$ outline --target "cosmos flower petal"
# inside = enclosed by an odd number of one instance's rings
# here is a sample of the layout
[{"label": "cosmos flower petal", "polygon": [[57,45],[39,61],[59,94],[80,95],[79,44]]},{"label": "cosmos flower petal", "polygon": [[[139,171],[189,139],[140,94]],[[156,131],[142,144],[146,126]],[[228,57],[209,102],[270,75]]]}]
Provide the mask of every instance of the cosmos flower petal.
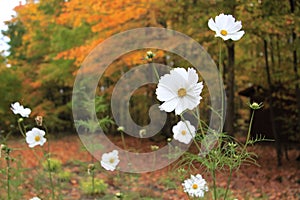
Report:
[{"label": "cosmos flower petal", "polygon": [[230,38],[235,41],[240,40],[238,39],[242,39],[241,38],[244,34],[246,32],[242,31],[238,31],[240,32],[237,32],[233,34],[230,35]]},{"label": "cosmos flower petal", "polygon": [[218,31],[218,29],[216,25],[216,24],[212,18],[210,19],[209,19],[208,23],[208,27],[212,30],[216,32]]},{"label": "cosmos flower petal", "polygon": [[232,27],[228,29],[228,33],[230,34],[238,32],[242,27],[241,21],[238,21],[234,23]]},{"label": "cosmos flower petal", "polygon": [[179,102],[178,98],[175,98],[171,99],[165,102],[161,105],[159,106],[160,110],[163,110],[167,112],[172,112],[176,107],[177,109],[178,102]]},{"label": "cosmos flower petal", "polygon": [[184,80],[187,80],[188,76],[187,78],[187,71],[183,68],[175,68],[171,71],[170,72],[171,76],[174,76],[175,80],[176,79],[184,78]]},{"label": "cosmos flower petal", "polygon": [[168,86],[171,84],[160,84],[156,91],[157,99],[161,101],[167,101],[172,99],[173,98],[177,95],[173,89]]},{"label": "cosmos flower petal", "polygon": [[188,75],[187,79],[189,80],[189,84],[192,85],[197,84],[199,78],[197,73],[195,69],[192,68],[188,68],[188,72],[187,70]]}]

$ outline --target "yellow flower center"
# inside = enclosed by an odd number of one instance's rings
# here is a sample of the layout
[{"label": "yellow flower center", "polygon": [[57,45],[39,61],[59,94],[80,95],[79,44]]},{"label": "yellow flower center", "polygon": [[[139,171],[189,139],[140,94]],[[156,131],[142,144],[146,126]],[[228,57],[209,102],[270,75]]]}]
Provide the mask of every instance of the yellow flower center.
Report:
[{"label": "yellow flower center", "polygon": [[185,88],[180,88],[178,91],[178,96],[180,97],[184,97],[186,94],[187,93]]},{"label": "yellow flower center", "polygon": [[40,136],[35,136],[35,138],[34,138],[36,142],[40,141]]},{"label": "yellow flower center", "polygon": [[221,35],[225,36],[229,33],[225,30],[221,30],[221,33],[220,31]]},{"label": "yellow flower center", "polygon": [[113,162],[114,164],[114,160],[116,159],[112,158],[108,161],[112,164]]},{"label": "yellow flower center", "polygon": [[186,135],[186,131],[184,130],[182,130],[181,134],[184,135]]},{"label": "yellow flower center", "polygon": [[193,189],[197,189],[198,187],[198,185],[197,184],[193,184],[192,187]]}]

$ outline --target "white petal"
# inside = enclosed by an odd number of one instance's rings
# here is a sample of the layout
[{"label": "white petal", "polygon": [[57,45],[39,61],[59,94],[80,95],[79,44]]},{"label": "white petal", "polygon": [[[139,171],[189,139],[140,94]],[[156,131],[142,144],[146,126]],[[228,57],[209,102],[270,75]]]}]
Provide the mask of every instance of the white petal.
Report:
[{"label": "white petal", "polygon": [[244,34],[246,32],[242,31],[240,31],[235,33],[231,35],[230,34],[230,38],[235,41],[240,40],[238,39],[242,39],[241,38]]},{"label": "white petal", "polygon": [[20,111],[20,115],[23,117],[28,117],[30,115],[31,111],[31,109],[27,108],[24,109]]},{"label": "white petal", "polygon": [[188,73],[187,71],[188,75],[188,83],[189,85],[193,85],[197,83],[199,78],[197,73],[195,69],[191,68],[188,68]]},{"label": "white petal", "polygon": [[170,100],[163,103],[163,104],[159,106],[160,110],[163,110],[167,112],[172,112],[177,106],[179,101],[178,98],[174,98]]},{"label": "white petal", "polygon": [[33,143],[35,142],[35,138],[34,137],[36,136],[30,135],[25,137],[27,138],[25,139],[28,144]]},{"label": "white petal", "polygon": [[179,99],[178,103],[175,109],[175,114],[177,115],[179,115],[188,108],[185,107],[185,102],[183,100]]},{"label": "white petal", "polygon": [[113,166],[103,161],[101,161],[101,166],[107,170],[114,171],[115,170],[115,166]]},{"label": "white petal", "polygon": [[223,13],[215,17],[215,21],[216,25],[220,31],[221,30],[225,27],[226,27],[227,23],[227,15],[224,15]]},{"label": "white petal", "polygon": [[46,140],[47,139],[43,137],[42,139],[41,137],[40,144],[42,146],[45,144]]},{"label": "white petal", "polygon": [[209,19],[208,23],[208,27],[212,30],[216,32],[218,31],[218,26],[217,28],[216,24],[212,18],[210,19]]},{"label": "white petal", "polygon": [[241,21],[238,21],[234,23],[232,27],[228,28],[228,33],[231,34],[229,33],[234,33],[238,31],[242,28]]},{"label": "white petal", "polygon": [[183,78],[185,80],[189,79],[188,78],[188,74],[187,71],[183,68],[178,68],[180,67],[176,68],[175,68],[172,70],[170,72],[171,75],[175,77],[174,78],[175,80],[179,80]]},{"label": "white petal", "polygon": [[160,101],[167,101],[172,99],[173,98],[177,97],[177,93],[168,86],[169,85],[159,84],[156,90],[157,99]]},{"label": "white petal", "polygon": [[170,75],[172,74],[167,74],[163,76],[160,79],[157,87],[160,88],[158,87],[163,87],[168,90],[173,91],[177,94],[178,89],[181,87],[181,82],[183,81],[179,81],[183,79],[182,76],[179,76],[178,78],[178,74],[172,75],[174,74]]},{"label": "white petal", "polygon": [[29,146],[31,148],[35,147],[37,144],[35,141],[34,143],[30,143]]}]

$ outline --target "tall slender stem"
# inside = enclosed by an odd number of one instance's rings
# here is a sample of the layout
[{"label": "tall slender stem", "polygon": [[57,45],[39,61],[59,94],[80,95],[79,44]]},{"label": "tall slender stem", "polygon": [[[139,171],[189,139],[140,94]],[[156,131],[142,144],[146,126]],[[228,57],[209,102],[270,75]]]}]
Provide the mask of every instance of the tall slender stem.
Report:
[{"label": "tall slender stem", "polygon": [[[54,186],[53,181],[51,170],[50,152],[50,143],[48,139],[48,148],[46,156],[47,156],[48,170],[48,172],[50,184],[52,196],[52,200],[56,199],[55,198],[55,190]],[[48,130],[46,126],[45,125],[43,126],[45,129],[45,131],[48,136]]]},{"label": "tall slender stem", "polygon": [[216,173],[215,165],[212,171],[213,185],[213,199],[216,200],[217,200],[217,196],[216,185],[216,176],[215,171]]},{"label": "tall slender stem", "polygon": [[[221,110],[220,114],[221,118],[220,121],[221,119],[221,124],[223,124],[223,120],[225,116],[224,115],[224,111],[225,107],[224,102],[224,92],[222,88],[223,88],[221,83],[222,83],[223,76],[223,72],[222,57],[222,40],[219,40],[219,64],[218,62],[219,66],[219,80],[221,96]],[[223,130],[223,127],[220,127],[220,132],[224,131]]]},{"label": "tall slender stem", "polygon": [[96,193],[95,192],[95,173],[93,168],[92,173],[92,194]]},{"label": "tall slender stem", "polygon": [[232,176],[232,169],[230,166],[230,173],[227,181],[226,192],[225,190],[224,200],[226,200],[227,195],[229,188]]},{"label": "tall slender stem", "polygon": [[252,112],[249,125],[247,136],[245,144],[242,151],[243,153],[245,151],[248,144],[248,140],[249,142],[252,127],[253,121],[255,110],[252,110]]},{"label": "tall slender stem", "polygon": [[52,177],[51,168],[50,153],[50,149],[49,140],[48,143],[48,153],[46,154],[49,154],[45,156],[47,156],[48,172],[50,184],[51,187],[52,199],[53,200],[55,199],[55,195],[53,182]]},{"label": "tall slender stem", "polygon": [[10,192],[10,177],[11,179],[10,170],[10,159],[11,161],[10,157],[9,153],[10,155],[10,150],[7,146],[5,150],[6,156],[5,156],[7,167],[7,199],[9,200],[11,199]]},{"label": "tall slender stem", "polygon": [[18,121],[18,126],[20,131],[24,138],[25,137],[26,139],[26,133],[25,135],[26,130],[24,131],[22,126],[21,123],[22,123],[19,119]]}]

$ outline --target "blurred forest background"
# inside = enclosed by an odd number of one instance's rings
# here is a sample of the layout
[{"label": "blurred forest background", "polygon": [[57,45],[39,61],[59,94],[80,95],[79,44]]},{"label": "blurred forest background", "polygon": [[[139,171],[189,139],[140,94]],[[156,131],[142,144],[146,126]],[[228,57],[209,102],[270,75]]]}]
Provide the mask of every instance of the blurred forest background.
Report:
[{"label": "blurred forest background", "polygon": [[[300,82],[299,78],[300,22],[300,2],[296,0],[284,0],[280,1],[268,0],[154,0],[44,0],[37,1],[28,0],[25,5],[20,5],[15,8],[16,16],[6,23],[9,28],[2,34],[10,38],[10,54],[5,56],[2,52],[0,66],[0,128],[2,132],[14,131],[15,116],[11,114],[9,108],[11,103],[19,101],[26,107],[32,108],[33,112],[31,116],[41,115],[46,117],[47,123],[52,133],[62,134],[68,132],[75,132],[72,117],[71,100],[74,79],[82,61],[97,44],[114,34],[134,28],[145,27],[163,27],[182,32],[199,42],[218,64],[219,46],[219,40],[214,38],[214,33],[207,26],[207,21],[221,13],[231,14],[238,20],[242,21],[243,29],[246,33],[240,41],[224,43],[222,50],[224,71],[224,80],[228,98],[228,116],[225,129],[232,135],[243,132],[249,117],[249,111],[246,102],[251,101],[264,102],[264,113],[258,114],[256,121],[258,129],[257,134],[264,134],[276,139],[277,153],[281,155],[281,144],[285,142],[300,142],[299,130],[300,126]],[[109,98],[112,91],[113,85],[124,71],[145,62],[143,59],[146,49],[134,54],[118,59],[106,73],[98,95]],[[181,63],[180,58],[157,51],[157,61],[179,67]],[[136,112],[147,113],[147,107],[143,106],[144,101],[137,101],[142,105],[135,105]],[[104,117],[110,113],[108,108],[105,113],[101,113]],[[148,99],[144,94],[140,93],[141,99]],[[258,128],[264,125],[266,130]],[[141,121],[148,121],[142,117]]]}]

